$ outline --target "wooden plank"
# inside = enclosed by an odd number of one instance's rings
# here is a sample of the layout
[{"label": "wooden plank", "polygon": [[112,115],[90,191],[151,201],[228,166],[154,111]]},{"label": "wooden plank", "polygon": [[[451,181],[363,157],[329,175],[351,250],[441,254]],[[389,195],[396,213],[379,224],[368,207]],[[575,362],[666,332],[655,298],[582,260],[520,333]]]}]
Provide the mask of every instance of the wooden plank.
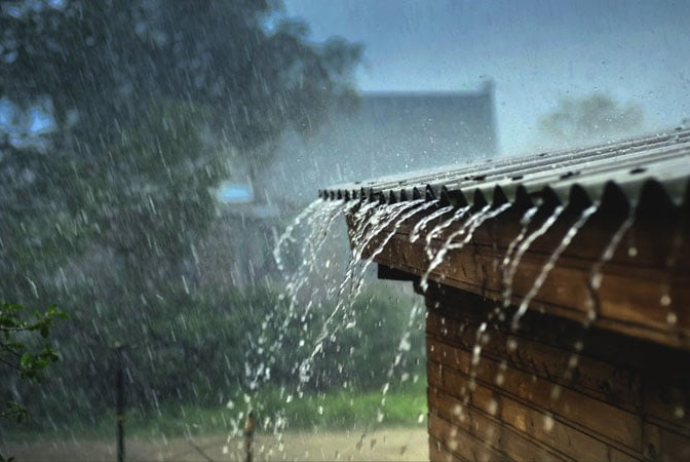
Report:
[{"label": "wooden plank", "polygon": [[465,459],[460,457],[453,453],[444,446],[442,442],[430,436],[429,441],[429,454],[431,462],[463,462],[471,460],[469,459]]},{"label": "wooden plank", "polygon": [[685,435],[687,439],[686,444],[690,446],[690,387],[687,382],[683,383],[675,382],[662,382],[656,377],[650,377],[645,382],[643,397],[643,412],[647,420],[676,433]]},{"label": "wooden plank", "polygon": [[[677,365],[688,363],[688,354],[601,331],[591,331],[585,352],[599,355],[601,359],[591,358],[585,354],[581,354],[579,365],[583,367],[582,379],[572,383],[561,383],[593,397],[633,412],[652,424],[676,436],[676,444],[685,447],[690,441],[681,442],[680,434],[690,439],[690,418],[686,411],[690,398],[690,370]],[[428,300],[427,330],[431,339],[446,345],[442,347],[430,343],[428,355],[431,360],[437,357],[439,363],[429,362],[429,377],[442,392],[441,370],[449,371],[453,368],[440,363],[452,359],[456,368],[462,365],[454,347],[469,353],[474,346],[477,325],[482,321],[482,300],[471,294],[456,294],[446,288],[443,296],[436,296],[436,302]],[[549,366],[545,369],[538,360],[560,365],[562,361],[551,361],[551,356],[557,356],[559,351],[567,357],[573,350],[573,338],[583,338],[572,334],[572,326],[564,325],[565,321],[537,315],[529,324],[530,328],[523,332],[528,338],[518,337],[520,356],[516,357],[504,347],[507,333],[493,330],[489,341],[483,348],[483,354],[496,362],[508,357],[511,366],[545,381],[558,382],[558,374],[548,373],[559,367]],[[451,300],[464,309],[449,308]],[[611,448],[612,454],[607,458],[615,458],[616,448]],[[442,303],[440,308],[432,308],[438,302]],[[494,341],[498,342],[497,348],[492,350]],[[621,457],[627,458],[631,455],[620,453]],[[479,396],[475,390],[473,401]],[[598,382],[601,390],[594,389]],[[587,364],[593,364],[593,371]],[[476,389],[481,390],[481,382]],[[535,355],[532,346],[539,354]]]},{"label": "wooden plank", "polygon": [[[541,411],[521,404],[499,393],[479,385],[473,394],[470,406],[463,415],[465,417],[481,412],[503,430],[502,436],[509,430],[520,435],[524,439],[533,443],[538,442],[541,446],[540,451],[544,449],[555,457],[568,458],[576,460],[606,460],[627,461],[642,460],[642,455],[633,455],[616,450],[602,441],[592,437]],[[459,413],[453,413],[453,409],[467,408],[456,398],[441,391],[431,398],[432,404],[444,418],[457,425],[461,425]],[[498,448],[513,456],[513,452],[504,445]],[[546,429],[545,422],[549,422],[550,428]],[[504,444],[504,436],[500,444]]]},{"label": "wooden plank", "polygon": [[[636,269],[625,274],[605,273],[599,293],[600,309],[601,316],[594,325],[690,351],[690,275],[683,273],[675,274],[671,284],[672,306],[663,308],[660,302],[666,280],[663,271]],[[431,275],[430,279],[491,298],[500,302],[503,298],[501,256],[486,249],[467,248],[460,252],[451,252]],[[530,306],[535,309],[574,319],[584,320],[590,301],[588,285],[589,267],[583,268],[581,263],[577,266],[566,266],[562,258],[552,271]],[[423,274],[429,263],[422,245],[409,243],[406,236],[396,235],[390,241],[385,251],[375,258],[377,262],[418,276]],[[512,304],[518,304],[530,289],[548,255],[527,254],[521,261],[513,286]],[[669,312],[673,312],[673,323],[669,323]]]},{"label": "wooden plank", "polygon": [[[666,274],[659,270],[634,267],[618,274],[605,271],[599,294],[601,301],[601,314],[612,319],[648,324],[658,329],[672,330],[667,320],[667,310],[661,308],[662,283],[667,282]],[[469,246],[459,252],[450,252],[444,260],[432,274],[433,279],[452,286],[456,282],[475,285],[487,290],[499,293],[503,291],[503,268],[499,264],[504,257],[490,248]],[[592,262],[560,258],[557,265],[550,273],[535,300],[563,306],[582,313],[584,318],[590,298],[588,286],[589,272]],[[403,236],[395,236],[388,244],[390,252],[383,252],[377,261],[393,267],[395,259],[402,263],[417,265],[424,271],[430,262],[421,246],[410,245]],[[524,295],[531,289],[549,254],[528,253],[522,258],[513,282],[514,304],[519,303]],[[677,306],[684,307],[683,302],[690,301],[690,289],[683,284],[690,279],[689,275],[679,274],[674,276]],[[678,321],[676,326],[680,328],[690,326],[688,316],[682,316],[686,310],[678,310]],[[649,309],[655,306],[659,309]]]},{"label": "wooden plank", "polygon": [[[676,209],[677,213],[639,216],[631,229],[622,236],[621,244],[611,259],[611,263],[631,267],[649,267],[664,268],[666,256],[673,252],[677,252],[686,257],[690,256],[690,243],[684,242],[680,249],[675,249],[673,242],[676,233],[687,234],[687,223],[681,223],[683,211]],[[596,262],[610,241],[613,235],[627,218],[621,210],[601,210],[593,215],[564,252],[564,257],[574,257]],[[513,240],[521,231],[520,222],[526,210],[511,208],[495,218],[487,221],[474,232],[472,243],[498,249],[503,254]],[[547,233],[536,240],[529,248],[532,253],[550,254],[573,223],[580,218],[581,213],[568,208]],[[433,213],[433,208],[412,217],[398,226],[397,233],[403,235],[409,235],[415,225],[423,215]],[[534,218],[529,227],[529,233],[538,228],[551,215],[546,211],[541,211]],[[462,224],[462,220],[437,235],[434,241],[439,245]],[[451,216],[447,215],[430,222],[426,228],[426,233]],[[682,270],[690,270],[690,265],[686,259],[677,263],[677,267]],[[628,251],[632,245],[637,251],[633,254]]]},{"label": "wooden plank", "polygon": [[658,461],[685,461],[690,460],[690,441],[686,435],[679,434],[659,426],[654,425],[650,423],[646,423],[644,427],[644,438],[643,443],[645,450],[645,455],[649,460]]},{"label": "wooden plank", "polygon": [[510,460],[510,457],[493,449],[482,441],[463,429],[455,426],[438,415],[429,413],[429,432],[432,438],[443,443],[444,446],[455,456],[462,459],[477,461],[487,461]]},{"label": "wooden plank", "polygon": [[[492,448],[508,456],[514,460],[567,460],[563,455],[542,446],[534,439],[512,427],[502,425],[501,421],[490,416],[477,411],[473,406],[463,406],[461,401],[456,398],[444,393],[439,393],[433,396],[432,401],[434,408],[438,410],[438,415],[458,428],[474,436]],[[453,412],[452,410],[462,408],[462,413]]]},{"label": "wooden plank", "polygon": [[[582,354],[576,354],[573,348],[568,350],[496,330],[490,330],[484,337],[487,341],[482,343],[482,355],[489,357],[496,361],[504,360],[513,367],[534,374],[538,377],[564,386],[568,386],[588,395],[631,411],[641,410],[640,374],[629,368],[597,360]],[[450,317],[443,316],[437,312],[429,312],[427,319],[427,334],[442,338],[444,342],[461,347],[467,351],[472,351],[477,344],[477,335],[478,323],[469,324]],[[517,345],[515,351],[508,348],[509,339]],[[570,366],[574,358],[578,359],[576,365]]]},{"label": "wooden plank", "polygon": [[[467,382],[472,373],[476,374],[476,380],[487,387],[499,390],[514,399],[559,416],[581,430],[594,435],[601,435],[613,443],[619,443],[637,452],[641,451],[642,419],[637,415],[590,397],[567,387],[559,387],[557,398],[554,394],[554,384],[546,380],[540,380],[534,375],[509,367],[501,371],[498,363],[488,358],[482,358],[476,368],[472,370],[470,353],[429,339],[428,360],[443,365],[441,380],[443,391],[462,399],[463,395],[462,391],[467,389]],[[496,378],[499,373],[504,377],[501,386],[496,386]],[[443,353],[449,348],[450,354]]]},{"label": "wooden plank", "polygon": [[[582,355],[626,369],[638,370],[646,376],[663,378],[664,383],[682,383],[690,387],[690,371],[676,365],[690,363],[690,353],[594,327],[585,330],[581,324],[558,317],[528,311],[523,318],[524,322],[519,332],[513,334],[517,338],[523,338],[546,344],[569,351],[575,351],[575,343],[582,347]],[[458,320],[460,325],[466,325],[470,328],[486,320],[487,313],[496,306],[493,302],[474,294],[447,286],[441,286],[434,283],[429,288],[426,300],[429,315]],[[507,315],[510,319],[513,308],[508,308]],[[498,327],[505,330],[505,326]]]}]

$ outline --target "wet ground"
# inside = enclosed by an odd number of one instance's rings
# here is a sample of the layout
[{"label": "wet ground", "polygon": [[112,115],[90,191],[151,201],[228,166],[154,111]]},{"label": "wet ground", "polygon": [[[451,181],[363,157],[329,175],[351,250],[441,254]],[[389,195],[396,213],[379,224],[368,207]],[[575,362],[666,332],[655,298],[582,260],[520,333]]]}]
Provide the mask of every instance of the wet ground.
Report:
[{"label": "wet ground", "polygon": [[[257,435],[254,445],[254,461],[276,461],[289,460],[312,461],[337,460],[350,461],[413,461],[428,460],[426,429],[392,429],[363,434],[359,432],[299,433],[285,433],[282,443],[274,437]],[[148,440],[133,438],[127,440],[127,461],[225,461],[244,460],[243,440],[233,439],[228,443],[225,434],[207,437]],[[6,454],[13,454],[18,461],[116,461],[114,441],[63,441],[35,443],[4,448]]]}]

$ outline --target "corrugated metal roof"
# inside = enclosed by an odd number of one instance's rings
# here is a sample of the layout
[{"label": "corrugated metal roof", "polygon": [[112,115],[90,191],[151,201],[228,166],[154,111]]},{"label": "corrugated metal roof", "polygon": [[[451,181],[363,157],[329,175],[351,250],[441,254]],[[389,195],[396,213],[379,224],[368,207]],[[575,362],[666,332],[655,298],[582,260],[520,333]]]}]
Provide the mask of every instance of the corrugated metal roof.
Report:
[{"label": "corrugated metal roof", "polygon": [[614,197],[626,199],[632,206],[648,200],[657,201],[660,197],[677,205],[690,204],[690,129],[677,129],[667,133],[599,146],[520,157],[504,158],[459,168],[440,168],[335,186],[319,191],[319,196],[328,199],[359,199],[395,202],[419,198],[439,198],[443,201],[460,205],[471,204],[479,206],[489,203],[499,204],[507,202],[549,200],[567,203],[576,200],[601,204]]}]

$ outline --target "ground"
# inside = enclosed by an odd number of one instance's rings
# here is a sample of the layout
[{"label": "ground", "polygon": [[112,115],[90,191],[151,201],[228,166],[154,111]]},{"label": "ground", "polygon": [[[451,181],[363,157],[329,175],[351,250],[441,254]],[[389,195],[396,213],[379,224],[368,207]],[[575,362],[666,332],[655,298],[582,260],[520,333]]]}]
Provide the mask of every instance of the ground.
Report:
[{"label": "ground", "polygon": [[[371,433],[351,432],[284,433],[282,445],[275,437],[257,434],[254,446],[254,461],[278,461],[287,460],[312,461],[334,460],[353,461],[413,461],[428,460],[426,428],[379,430]],[[149,440],[135,438],[127,440],[126,461],[225,461],[244,460],[243,441],[239,439],[231,439],[229,443],[226,434],[204,437]],[[114,441],[68,441],[33,443],[29,445],[12,445],[4,449],[5,453],[14,455],[18,461],[111,461],[116,459]]]}]

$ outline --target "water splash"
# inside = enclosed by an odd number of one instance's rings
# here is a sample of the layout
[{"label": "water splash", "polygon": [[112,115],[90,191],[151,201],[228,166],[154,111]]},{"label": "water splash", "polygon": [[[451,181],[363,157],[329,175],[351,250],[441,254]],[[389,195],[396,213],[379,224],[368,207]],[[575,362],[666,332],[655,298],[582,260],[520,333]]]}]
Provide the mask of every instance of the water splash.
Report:
[{"label": "water splash", "polygon": [[293,221],[290,225],[288,225],[283,233],[279,238],[274,249],[273,255],[279,270],[284,271],[284,267],[282,259],[281,250],[286,242],[295,242],[293,235],[294,230],[306,219],[318,211],[321,205],[325,203],[323,199],[319,198],[308,205]]},{"label": "water splash", "polygon": [[555,266],[556,262],[565,249],[566,249],[590,217],[596,212],[597,208],[594,204],[586,208],[578,219],[567,231],[561,242],[551,255],[541,270],[528,293],[526,294],[513,317],[511,324],[511,329],[516,331],[519,327],[519,321],[528,309],[530,303],[540,290],[549,274]]},{"label": "water splash", "polygon": [[510,243],[508,248],[502,260],[502,266],[503,270],[502,277],[503,286],[504,290],[503,295],[503,305],[506,306],[505,299],[510,300],[512,289],[512,279],[514,275],[507,271],[508,268],[512,268],[516,250],[519,244],[523,243],[533,219],[536,215],[539,208],[538,206],[533,206],[526,211],[520,221],[521,225],[521,230]]},{"label": "water splash", "polygon": [[600,314],[600,301],[598,292],[601,286],[603,275],[603,268],[613,257],[623,237],[631,228],[635,220],[635,215],[631,212],[629,215],[621,224],[611,237],[603,252],[590,270],[587,284],[589,295],[587,302],[587,317],[585,323],[586,327],[597,320]]},{"label": "water splash", "polygon": [[[301,384],[307,383],[310,379],[310,372],[312,364],[317,355],[323,351],[324,342],[329,338],[333,338],[341,328],[340,324],[331,327],[335,318],[342,313],[346,314],[361,292],[366,271],[375,258],[379,255],[398,230],[400,225],[416,214],[436,205],[437,201],[426,202],[423,199],[383,206],[367,219],[363,220],[358,227],[369,229],[366,238],[361,239],[362,243],[356,247],[353,252],[351,261],[340,288],[336,305],[324,322],[311,354],[303,361],[299,368]],[[375,238],[387,228],[388,231],[367,258],[362,259],[363,254]],[[349,284],[350,290],[346,297],[345,291]],[[357,272],[356,263],[360,263],[361,267]],[[356,235],[362,234],[358,228]]]},{"label": "water splash", "polygon": [[421,219],[414,227],[410,235],[409,239],[412,244],[417,241],[421,235],[421,232],[424,231],[430,222],[454,210],[455,207],[451,206],[447,206],[435,211],[427,216]]},{"label": "water splash", "polygon": [[452,217],[434,227],[427,235],[425,239],[425,250],[427,257],[431,260],[434,256],[432,248],[432,241],[436,236],[441,234],[444,230],[462,219],[469,213],[471,206],[466,206],[461,208],[460,208],[454,213]]},{"label": "water splash", "polygon": [[[263,358],[260,364],[245,363],[247,385],[250,392],[256,391],[262,383],[270,381],[272,368],[279,361],[289,324],[298,319],[304,325],[318,295],[317,289],[313,289],[304,297],[310,301],[302,306],[298,300],[310,277],[319,267],[320,251],[336,218],[351,208],[351,204],[343,205],[343,201],[332,201],[316,200],[301,212],[290,224],[279,240],[273,253],[275,259],[282,269],[286,278],[285,289],[278,299],[288,301],[286,309],[269,311],[261,322],[259,334],[256,340],[256,352]],[[294,271],[286,272],[283,254],[289,243],[297,243],[300,247],[300,255],[297,267]],[[298,232],[305,233],[298,243],[295,236]]]},{"label": "water splash", "polygon": [[[470,242],[476,230],[485,222],[496,217],[512,206],[510,203],[506,203],[491,211],[491,205],[484,206],[480,211],[473,215],[456,231],[450,234],[444,243],[434,256],[420,281],[420,286],[424,292],[428,289],[428,279],[431,274],[443,261],[448,252],[452,250],[460,250]],[[453,243],[453,239],[464,234],[464,238],[458,243]]]},{"label": "water splash", "polygon": [[534,231],[520,243],[511,261],[508,269],[507,276],[504,276],[505,286],[503,297],[503,307],[506,308],[511,305],[514,278],[522,258],[529,248],[537,239],[545,234],[554,224],[560,216],[564,209],[564,206],[557,206],[554,210],[552,214]]},{"label": "water splash", "polygon": [[575,376],[574,372],[580,361],[580,353],[583,349],[585,344],[585,339],[590,327],[600,316],[600,306],[599,291],[603,278],[603,268],[613,257],[623,237],[631,228],[636,218],[632,210],[628,216],[613,233],[596,262],[590,269],[587,283],[588,297],[586,304],[587,313],[583,325],[584,330],[579,340],[575,341],[574,346],[574,351],[569,358],[562,376],[565,381],[569,381]]},{"label": "water splash", "polygon": [[[500,306],[493,312],[489,312],[483,322],[479,325],[472,350],[472,358],[470,364],[469,377],[471,382],[476,379],[477,371],[484,345],[488,339],[485,333],[490,322],[491,322],[495,313],[499,316],[499,321],[502,321],[503,312]],[[520,221],[521,226],[521,230],[511,241],[502,260],[502,268],[508,268],[517,246],[524,240],[532,220],[538,210],[538,206],[533,206],[526,211]],[[496,378],[497,385],[501,386],[503,382],[504,372],[507,367],[507,363],[504,359],[500,365],[500,370]],[[460,395],[464,396],[464,404],[466,405],[469,399],[466,389],[463,389]],[[508,287],[508,281],[506,281],[507,272],[503,271],[503,278],[504,287]]]},{"label": "water splash", "polygon": [[[351,236],[351,241],[354,246],[344,277],[339,286],[338,293],[338,299],[342,300],[349,285],[357,273],[356,268],[358,264],[362,264],[362,255],[373,239],[377,237],[379,233],[392,224],[400,214],[410,207],[417,203],[403,202],[398,204],[384,205],[373,203],[366,204],[358,210],[353,218],[354,226],[354,231]],[[351,288],[350,293],[354,290]]]}]

